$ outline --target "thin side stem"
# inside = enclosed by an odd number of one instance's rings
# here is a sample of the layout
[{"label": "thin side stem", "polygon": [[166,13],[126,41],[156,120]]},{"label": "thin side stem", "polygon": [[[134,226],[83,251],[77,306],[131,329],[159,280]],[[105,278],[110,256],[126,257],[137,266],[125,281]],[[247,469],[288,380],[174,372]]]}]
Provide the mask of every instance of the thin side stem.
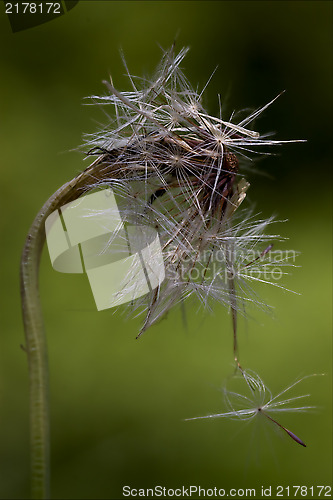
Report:
[{"label": "thin side stem", "polygon": [[233,338],[233,349],[234,359],[236,366],[241,372],[244,376],[244,371],[241,366],[239,360],[238,350],[237,331],[237,300],[235,283],[234,270],[234,264],[231,257],[229,256],[233,255],[234,250],[233,248],[233,244],[229,244],[226,248],[226,260],[227,268],[232,270],[228,272],[227,277],[229,286],[230,306],[232,322]]},{"label": "thin side stem", "polygon": [[39,272],[40,260],[45,240],[45,220],[53,211],[81,196],[98,177],[98,172],[101,168],[103,161],[99,157],[94,163],[78,176],[64,185],[49,198],[37,215],[29,231],[23,251],[21,262],[21,289],[22,311],[26,342],[25,350],[28,358],[30,401],[30,438],[31,460],[31,494],[33,499],[44,499],[50,497],[50,441],[49,408],[49,383],[47,345],[43,322],[39,293]]}]

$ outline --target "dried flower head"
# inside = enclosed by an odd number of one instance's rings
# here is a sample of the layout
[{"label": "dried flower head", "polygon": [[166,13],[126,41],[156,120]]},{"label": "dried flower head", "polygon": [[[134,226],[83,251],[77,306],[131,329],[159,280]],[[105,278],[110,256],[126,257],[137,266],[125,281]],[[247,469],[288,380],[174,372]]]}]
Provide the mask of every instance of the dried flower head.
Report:
[{"label": "dried flower head", "polygon": [[[116,198],[115,206],[121,215],[118,226],[108,241],[104,242],[104,231],[99,233],[105,246],[97,256],[104,262],[105,253],[115,246],[122,255],[131,253],[130,233],[140,240],[135,258],[142,252],[140,228],[148,226],[158,232],[157,260],[163,255],[164,262],[163,281],[154,287],[150,279],[153,269],[143,269],[149,294],[132,302],[133,308],[146,314],[141,333],[167,313],[170,308],[189,296],[197,296],[206,307],[211,298],[231,308],[234,334],[234,355],[236,364],[254,395],[267,392],[263,383],[242,369],[237,359],[236,316],[239,300],[258,301],[247,285],[248,280],[270,281],[269,272],[272,262],[267,259],[271,248],[264,231],[273,220],[255,220],[248,211],[238,210],[250,185],[241,175],[244,160],[265,148],[292,141],[273,141],[248,127],[274,100],[236,123],[234,115],[227,121],[223,119],[221,108],[219,117],[210,116],[201,103],[202,94],[192,88],[179,67],[188,49],[175,54],[173,48],[166,52],[152,80],[138,79],[128,74],[132,87],[132,91],[120,93],[111,82],[105,82],[109,94],[101,97],[93,96],[93,102],[111,107],[113,116],[104,128],[87,138],[88,157],[97,156],[91,165],[57,190],[40,209],[28,233],[21,260],[21,296],[30,378],[32,498],[49,497],[49,426],[47,353],[39,295],[38,274],[40,259],[50,218],[60,230],[50,234],[61,235],[64,248],[72,254],[65,223],[64,206],[71,210],[80,205],[80,196],[93,189],[109,186],[108,193]],[[302,441],[268,415],[268,411],[284,411],[281,407],[296,398],[278,402],[277,397],[255,404],[250,398],[234,395],[249,404],[249,409],[232,409],[222,416],[249,418],[261,414],[283,429],[296,441],[303,445]],[[86,264],[82,244],[87,241],[75,240],[74,250],[84,270]],[[102,216],[110,221],[112,215],[96,208],[84,217]],[[130,268],[125,281],[130,283],[138,270]],[[126,301],[121,289],[117,299],[119,304]],[[86,242],[95,251],[95,240]],[[63,256],[57,246],[56,258]],[[291,411],[301,411],[307,407],[299,407]],[[251,273],[258,266],[259,274]],[[131,261],[141,264],[138,258]]]},{"label": "dried flower head", "polygon": [[[133,90],[120,93],[111,82],[104,82],[109,92],[106,96],[92,96],[93,103],[111,107],[113,112],[109,122],[102,130],[88,136],[86,141],[89,146],[88,156],[98,155],[93,167],[98,166],[98,178],[90,187],[110,185],[118,196],[124,222],[132,224],[145,224],[156,228],[161,241],[166,273],[165,281],[142,300],[138,299],[132,306],[140,313],[144,308],[146,315],[141,333],[158,320],[173,306],[189,296],[195,295],[206,307],[211,297],[236,312],[239,299],[257,302],[246,282],[252,280],[269,281],[270,262],[264,262],[265,276],[253,272],[253,263],[259,269],[268,253],[260,244],[278,235],[264,236],[264,231],[273,219],[255,221],[249,211],[237,211],[245,197],[249,184],[241,175],[241,164],[248,156],[265,148],[292,141],[273,141],[248,127],[274,100],[254,112],[239,122],[222,120],[221,108],[219,117],[210,116],[202,104],[202,93],[193,90],[179,66],[188,51],[185,47],[176,55],[173,49],[166,51],[152,81],[128,75]],[[259,252],[259,259],[252,257],[254,251]]]}]

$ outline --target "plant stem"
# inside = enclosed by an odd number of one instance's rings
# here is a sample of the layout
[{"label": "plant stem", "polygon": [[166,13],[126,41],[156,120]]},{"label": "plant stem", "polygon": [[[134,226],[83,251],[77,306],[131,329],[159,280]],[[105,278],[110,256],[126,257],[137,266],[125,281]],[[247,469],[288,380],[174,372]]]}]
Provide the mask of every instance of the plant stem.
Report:
[{"label": "plant stem", "polygon": [[81,196],[100,176],[102,171],[104,178],[107,169],[103,169],[103,158],[99,157],[94,163],[78,176],[64,185],[49,198],[37,215],[29,231],[23,251],[21,262],[21,288],[22,310],[26,342],[25,349],[28,359],[30,398],[30,439],[31,461],[31,494],[33,499],[44,499],[50,497],[50,435],[49,412],[49,383],[47,345],[43,322],[39,293],[39,272],[40,260],[45,240],[45,221],[48,216],[63,205]]}]

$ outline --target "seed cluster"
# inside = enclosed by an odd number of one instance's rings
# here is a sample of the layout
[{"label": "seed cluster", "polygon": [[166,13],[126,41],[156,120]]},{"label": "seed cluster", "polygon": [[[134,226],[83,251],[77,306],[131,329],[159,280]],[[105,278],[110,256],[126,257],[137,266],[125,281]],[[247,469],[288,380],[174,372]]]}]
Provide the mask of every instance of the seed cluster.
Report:
[{"label": "seed cluster", "polygon": [[[237,210],[244,198],[249,184],[241,175],[241,160],[264,145],[271,146],[281,142],[260,137],[258,132],[246,128],[270,103],[237,123],[223,120],[221,110],[219,118],[209,115],[202,105],[202,96],[191,87],[179,65],[188,51],[184,48],[176,55],[173,48],[166,52],[152,80],[139,79],[128,74],[133,90],[122,93],[115,89],[112,82],[104,82],[108,91],[106,96],[91,96],[93,103],[103,105],[104,111],[112,108],[108,124],[97,133],[87,136],[88,156],[97,156],[94,166],[98,173],[91,188],[109,184],[118,196],[124,221],[133,224],[147,224],[157,228],[161,243],[167,276],[160,287],[153,291],[143,300],[136,301],[133,307],[147,312],[142,332],[163,316],[171,307],[191,295],[197,296],[206,308],[211,298],[236,310],[239,300],[257,302],[246,283],[251,266],[246,259],[246,253],[269,238],[262,233],[270,221],[255,221],[249,211]],[[215,267],[213,255],[225,254],[224,262]],[[208,249],[213,257],[207,262],[202,256]],[[242,255],[242,261],[237,262],[237,255]]]}]

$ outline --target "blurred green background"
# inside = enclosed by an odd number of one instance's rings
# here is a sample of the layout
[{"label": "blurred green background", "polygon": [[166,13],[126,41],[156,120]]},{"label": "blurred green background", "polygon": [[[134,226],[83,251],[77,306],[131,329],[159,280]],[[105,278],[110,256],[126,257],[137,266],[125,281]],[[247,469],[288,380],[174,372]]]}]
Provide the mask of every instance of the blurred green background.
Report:
[{"label": "blurred green background", "polygon": [[255,165],[264,175],[250,175],[249,201],[264,218],[273,214],[289,222],[279,225],[279,233],[290,238],[285,247],[301,251],[292,275],[285,278],[284,284],[301,295],[266,286],[255,289],[275,310],[274,318],[254,310],[249,321],[240,320],[239,344],[242,364],[257,371],[274,394],[300,376],[323,372],[327,376],[304,380],[295,395],[311,393],[309,403],[319,407],[314,413],[282,415],[280,421],[309,444],[304,449],[268,425],[245,424],[221,419],[185,422],[183,418],[225,411],[220,387],[232,371],[232,336],[229,315],[219,306],[210,314],[188,307],[189,329],[185,330],[179,309],[136,341],[139,322],[111,309],[97,313],[86,277],[54,272],[44,251],[41,269],[41,294],[48,339],[51,387],[52,460],[52,497],[57,498],[121,498],[123,485],[139,488],[161,485],[171,488],[194,485],[223,488],[256,488],[260,499],[260,486],[331,485],[332,454],[331,393],[331,261],[332,253],[331,220],[332,60],[332,2],[308,2],[80,1],[73,10],[49,23],[13,34],[2,3],[0,7],[0,33],[1,241],[0,430],[0,498],[25,498],[29,496],[29,450],[28,373],[25,355],[19,346],[24,342],[19,295],[19,263],[22,246],[32,220],[44,201],[61,185],[87,166],[82,154],[72,150],[82,142],[82,133],[95,131],[104,118],[101,110],[81,105],[85,96],[106,92],[101,82],[111,73],[117,89],[129,89],[118,50],[122,47],[131,73],[150,75],[161,57],[160,45],[167,49],[176,37],[178,48],[188,44],[191,49],[182,66],[193,85],[202,88],[217,64],[217,71],[206,92],[204,103],[211,113],[219,111],[216,94],[220,92],[226,117],[238,109],[263,105],[284,90],[288,91],[255,123],[260,132],[275,131],[277,139],[307,139],[308,143],[280,146],[277,156],[269,157]]}]

